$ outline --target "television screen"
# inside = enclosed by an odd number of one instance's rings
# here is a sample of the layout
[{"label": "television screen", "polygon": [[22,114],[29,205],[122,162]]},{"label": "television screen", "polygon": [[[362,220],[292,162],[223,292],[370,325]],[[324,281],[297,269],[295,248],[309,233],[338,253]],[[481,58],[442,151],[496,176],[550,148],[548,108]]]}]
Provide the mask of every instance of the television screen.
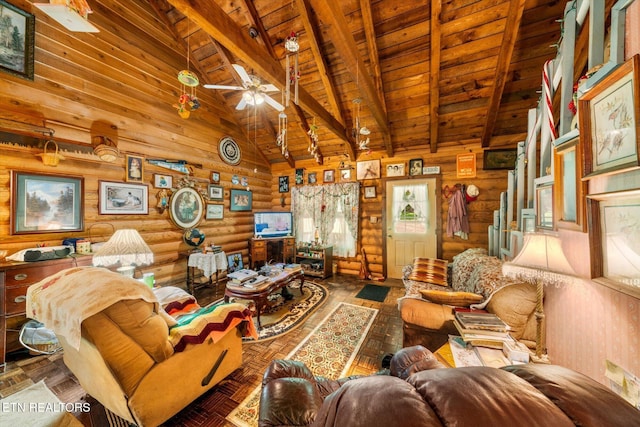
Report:
[{"label": "television screen", "polygon": [[290,236],[293,236],[293,221],[291,212],[262,212],[254,214],[254,231],[255,237],[260,237],[264,238]]}]

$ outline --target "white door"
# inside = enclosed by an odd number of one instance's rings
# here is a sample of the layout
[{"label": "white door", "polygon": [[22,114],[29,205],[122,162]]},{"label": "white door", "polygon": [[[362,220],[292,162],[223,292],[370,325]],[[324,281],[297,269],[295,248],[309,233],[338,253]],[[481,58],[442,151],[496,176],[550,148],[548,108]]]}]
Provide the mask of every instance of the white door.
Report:
[{"label": "white door", "polygon": [[386,182],[386,230],[387,278],[402,278],[402,268],[413,261],[414,257],[437,258],[437,231],[436,178],[426,179],[395,180]]}]

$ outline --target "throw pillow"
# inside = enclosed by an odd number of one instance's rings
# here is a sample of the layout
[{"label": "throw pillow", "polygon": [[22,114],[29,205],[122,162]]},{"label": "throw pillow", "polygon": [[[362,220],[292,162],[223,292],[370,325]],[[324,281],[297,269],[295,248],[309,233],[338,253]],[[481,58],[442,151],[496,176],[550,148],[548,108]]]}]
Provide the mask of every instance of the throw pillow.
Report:
[{"label": "throw pillow", "polygon": [[430,290],[426,289],[420,291],[424,299],[426,299],[434,303],[443,304],[461,307],[469,307],[469,305],[481,302],[483,300],[483,296],[478,294],[467,292],[455,291]]},{"label": "throw pillow", "polygon": [[408,277],[409,280],[434,284],[442,286],[448,286],[447,279],[447,265],[449,261],[429,258],[415,258],[413,264],[411,272]]},{"label": "throw pillow", "polygon": [[532,336],[524,336],[529,320],[535,318],[536,296],[536,286],[524,283],[519,283],[501,288],[492,295],[486,307],[487,311],[495,314],[511,327],[511,336],[518,340],[523,338],[535,341],[535,332]]}]

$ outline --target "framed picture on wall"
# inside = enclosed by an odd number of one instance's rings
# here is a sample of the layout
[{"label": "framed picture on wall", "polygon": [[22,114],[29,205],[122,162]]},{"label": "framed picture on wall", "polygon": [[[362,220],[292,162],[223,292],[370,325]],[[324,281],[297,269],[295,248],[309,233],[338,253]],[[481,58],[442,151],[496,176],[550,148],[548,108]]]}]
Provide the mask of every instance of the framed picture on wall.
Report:
[{"label": "framed picture on wall", "polygon": [[538,228],[551,230],[554,229],[553,206],[553,181],[550,176],[545,177],[534,179],[535,189],[535,203],[537,226]]},{"label": "framed picture on wall", "polygon": [[34,80],[34,51],[35,29],[35,16],[22,10],[4,0],[0,0],[0,21],[6,24],[7,33],[0,54],[0,70],[30,80]]},{"label": "framed picture on wall", "polygon": [[579,122],[580,136],[583,142],[582,153],[584,178],[589,178],[601,174],[617,173],[639,167],[640,135],[640,102],[638,96],[640,92],[639,74],[640,62],[640,54],[636,54],[600,81],[590,90],[579,99]]},{"label": "framed picture on wall", "polygon": [[220,182],[220,173],[215,171],[213,172],[211,172],[211,179],[212,183],[217,184]]},{"label": "framed picture on wall", "polygon": [[411,159],[409,162],[409,174],[410,176],[414,176],[421,175],[422,173],[423,163],[423,159]]},{"label": "framed picture on wall", "polygon": [[154,174],[154,187],[157,188],[172,188],[172,176],[168,175],[160,174]]},{"label": "framed picture on wall", "polygon": [[308,174],[308,184],[316,184],[317,182],[317,174],[316,172],[312,172]]},{"label": "framed picture on wall", "polygon": [[13,171],[11,182],[11,205],[10,226],[11,234],[21,234],[80,231],[84,230],[84,205],[84,179],[80,177],[58,175],[27,173]]},{"label": "framed picture on wall", "polygon": [[210,184],[208,186],[208,195],[210,200],[219,201],[223,201],[224,199],[224,190],[222,186]]},{"label": "framed picture on wall", "polygon": [[99,181],[99,213],[103,215],[112,214],[148,214],[148,187],[144,184],[137,184],[103,181]]},{"label": "framed picture on wall", "polygon": [[380,160],[376,159],[377,160],[360,161],[356,163],[356,174],[357,180],[374,179],[380,178]]},{"label": "framed picture on wall", "polygon": [[405,164],[403,163],[396,163],[394,164],[388,164],[386,167],[386,173],[387,177],[400,177],[405,176]]},{"label": "framed picture on wall", "polygon": [[289,176],[280,176],[279,179],[279,193],[284,193],[289,192]]},{"label": "framed picture on wall", "polygon": [[364,187],[364,197],[365,199],[374,198],[376,197],[376,187],[374,186],[368,186]]},{"label": "framed picture on wall", "polygon": [[554,215],[557,228],[571,229],[586,232],[585,209],[585,196],[587,183],[582,180],[582,163],[580,159],[580,139],[576,129],[555,140],[554,157]]},{"label": "framed picture on wall", "polygon": [[189,229],[197,226],[204,217],[206,207],[203,198],[197,190],[191,187],[183,187],[174,192],[171,197],[169,203],[169,215],[174,224],[183,229]]},{"label": "framed picture on wall", "polygon": [[215,204],[207,204],[206,207],[206,211],[205,218],[208,220],[219,219],[223,219],[224,207],[223,205]]},{"label": "framed picture on wall", "polygon": [[143,165],[144,157],[131,155],[126,155],[126,182],[143,182]]},{"label": "framed picture on wall", "polygon": [[335,172],[332,168],[332,170],[324,170],[323,175],[323,182],[326,183],[333,183],[335,180]]},{"label": "framed picture on wall", "polygon": [[517,157],[517,149],[486,149],[483,154],[483,170],[515,169],[515,165]]},{"label": "framed picture on wall", "polygon": [[230,196],[230,211],[252,211],[252,195],[251,191],[232,189]]},{"label": "framed picture on wall", "polygon": [[640,262],[640,227],[637,226],[640,221],[640,189],[588,195],[590,228],[589,233],[591,264],[591,275],[593,280],[636,297],[640,297],[640,273],[638,269]]}]

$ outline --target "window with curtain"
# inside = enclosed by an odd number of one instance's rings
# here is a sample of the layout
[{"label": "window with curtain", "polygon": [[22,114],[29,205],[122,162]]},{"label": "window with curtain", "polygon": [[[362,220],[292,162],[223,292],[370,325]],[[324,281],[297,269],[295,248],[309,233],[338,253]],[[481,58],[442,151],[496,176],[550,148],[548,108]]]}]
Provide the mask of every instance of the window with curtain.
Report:
[{"label": "window with curtain", "polygon": [[333,255],[341,257],[352,257],[356,255],[357,247],[359,211],[359,183],[343,183],[296,187],[292,189],[292,209],[294,221],[294,229],[296,240],[300,242],[314,242],[316,230],[323,245],[333,247]]}]

